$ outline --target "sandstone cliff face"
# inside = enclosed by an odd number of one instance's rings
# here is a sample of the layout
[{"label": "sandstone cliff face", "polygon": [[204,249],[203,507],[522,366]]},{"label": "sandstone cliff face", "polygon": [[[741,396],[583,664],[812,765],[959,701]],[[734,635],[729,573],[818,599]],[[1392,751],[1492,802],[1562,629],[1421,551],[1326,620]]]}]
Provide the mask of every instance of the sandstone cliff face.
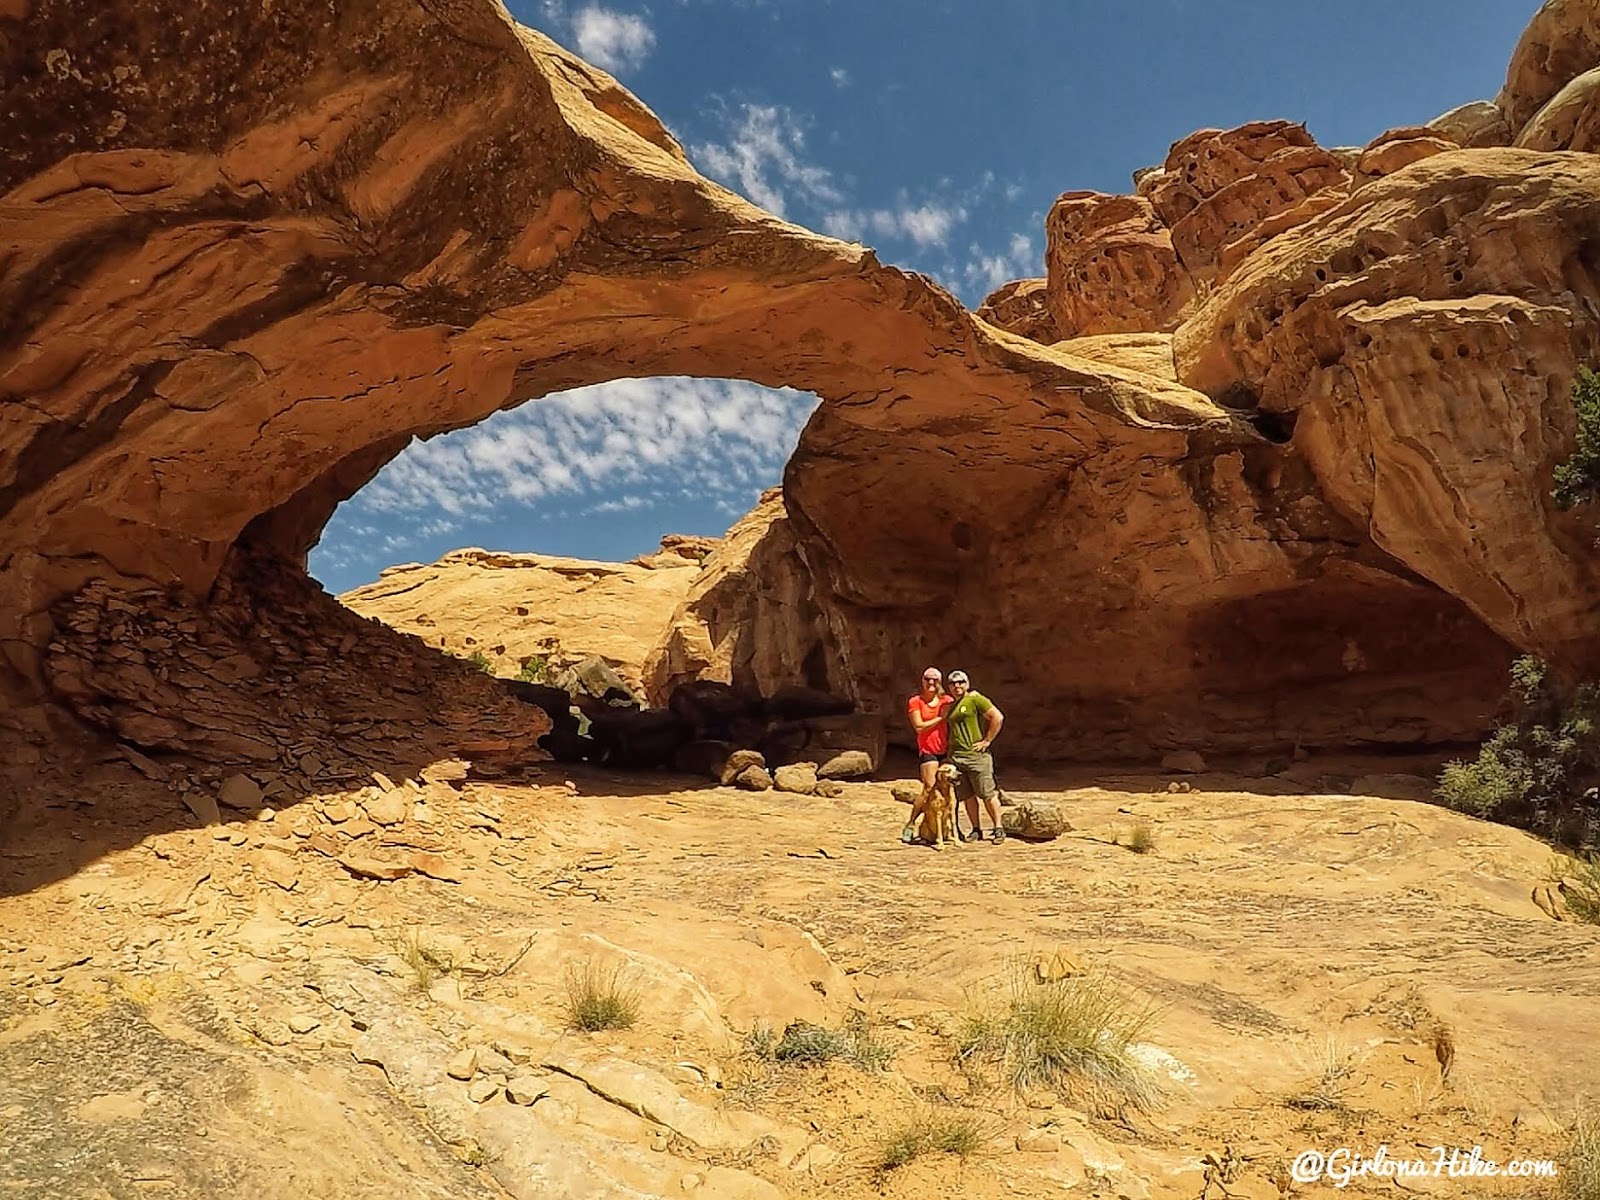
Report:
[{"label": "sandstone cliff face", "polygon": [[1512,53],[1505,84],[1495,103],[1505,114],[1513,133],[1520,131],[1551,98],[1576,77],[1600,63],[1600,5],[1593,0],[1546,0],[1532,19]]},{"label": "sandstone cliff face", "polygon": [[[1396,140],[1368,179],[1284,121],[1193,135],[1129,198],[1076,197],[1053,219],[1083,230],[1094,268],[1058,239],[1047,287],[1056,335],[1172,331],[1175,372],[1080,341],[1050,349],[976,319],[934,284],[773,218],[697,175],[656,118],[606,76],[510,21],[494,0],[325,6],[297,0],[235,13],[178,3],[55,1],[4,12],[0,175],[0,686],[13,701],[51,699],[143,746],[192,749],[202,722],[179,690],[149,689],[136,725],[118,716],[125,680],[79,687],[119,653],[128,628],[78,619],[82,606],[160,591],[174,612],[244,595],[248,612],[316,605],[239,563],[298,564],[331,512],[413,437],[467,425],[508,404],[624,375],[732,376],[814,390],[823,400],[786,472],[782,515],[723,546],[648,676],[658,682],[709,669],[845,689],[892,719],[923,662],[961,663],[1012,712],[1012,743],[1040,755],[1140,753],[1153,746],[1452,740],[1481,730],[1513,647],[1589,667],[1600,643],[1592,545],[1543,501],[1549,467],[1572,439],[1563,393],[1574,364],[1595,354],[1597,161],[1583,154],[1438,149],[1425,133]],[[159,680],[169,648],[152,640],[143,665]],[[282,678],[272,703],[292,713],[294,679]],[[127,53],[138,44],[179,48],[158,58]],[[251,643],[246,622],[223,639]]]},{"label": "sandstone cliff face", "polygon": [[765,491],[756,507],[737,522],[703,564],[680,604],[665,622],[652,627],[658,638],[643,668],[646,693],[653,704],[662,706],[678,684],[694,679],[715,679],[756,695],[770,695],[786,684],[799,683],[822,690],[853,691],[852,682],[841,669],[837,646],[811,588],[811,577],[800,556],[794,530],[785,509],[781,488]]},{"label": "sandstone cliff face", "polygon": [[457,656],[484,655],[498,674],[514,676],[531,660],[551,674],[594,655],[603,659],[635,689],[641,688],[644,661],[716,544],[712,539],[674,539],[669,548],[629,563],[610,563],[549,556],[493,553],[475,549],[458,550],[430,565],[414,564],[388,569],[379,580],[340,596],[340,602],[358,614],[376,619]]}]

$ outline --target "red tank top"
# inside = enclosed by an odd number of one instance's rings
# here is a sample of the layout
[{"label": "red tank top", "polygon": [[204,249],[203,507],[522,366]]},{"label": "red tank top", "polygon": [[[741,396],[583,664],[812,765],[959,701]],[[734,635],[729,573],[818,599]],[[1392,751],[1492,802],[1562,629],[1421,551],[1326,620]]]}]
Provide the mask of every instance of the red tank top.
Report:
[{"label": "red tank top", "polygon": [[[917,732],[917,746],[919,753],[943,755],[949,750],[948,725],[941,723]],[[914,714],[924,721],[933,720],[944,714],[945,710],[955,702],[954,698],[942,692],[931,702],[925,702],[919,693],[911,697],[908,706],[908,715]]]}]

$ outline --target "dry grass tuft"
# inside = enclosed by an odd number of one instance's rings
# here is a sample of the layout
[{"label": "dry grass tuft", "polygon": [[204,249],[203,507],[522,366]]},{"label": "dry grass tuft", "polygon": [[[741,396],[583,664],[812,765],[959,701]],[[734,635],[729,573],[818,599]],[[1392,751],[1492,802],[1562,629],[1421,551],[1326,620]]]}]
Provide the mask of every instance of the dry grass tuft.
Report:
[{"label": "dry grass tuft", "polygon": [[1568,1144],[1559,1166],[1563,1195],[1569,1200],[1600,1200],[1600,1108],[1586,1099],[1580,1101],[1568,1131]]},{"label": "dry grass tuft", "polygon": [[1013,966],[1007,987],[974,1005],[957,1036],[957,1060],[967,1066],[996,1065],[1015,1088],[1046,1087],[1117,1108],[1154,1109],[1163,1102],[1162,1089],[1151,1071],[1134,1056],[1132,1048],[1156,1020],[1156,1009],[1136,999],[1102,972],[1039,983],[1024,967]]},{"label": "dry grass tuft", "polygon": [[916,1116],[896,1127],[881,1141],[877,1154],[876,1166],[881,1171],[894,1170],[926,1154],[935,1153],[951,1154],[964,1158],[976,1153],[985,1140],[982,1126],[977,1117],[967,1112],[930,1110]]},{"label": "dry grass tuft", "polygon": [[416,991],[427,994],[439,976],[451,974],[458,966],[453,954],[429,941],[420,930],[411,930],[400,936],[394,944],[394,949],[409,973],[412,986]]},{"label": "dry grass tuft", "polygon": [[1331,1035],[1326,1038],[1309,1069],[1310,1081],[1284,1102],[1288,1107],[1302,1111],[1335,1112],[1349,1111],[1345,1098],[1353,1078],[1356,1062],[1356,1055],[1340,1046],[1336,1039]]},{"label": "dry grass tuft", "polygon": [[572,1028],[588,1032],[631,1028],[637,1021],[640,1005],[638,990],[628,982],[623,966],[605,968],[588,959],[581,967],[569,968],[566,978],[568,1024]]},{"label": "dry grass tuft", "polygon": [[1125,845],[1131,851],[1138,854],[1146,854],[1154,851],[1157,846],[1153,829],[1147,821],[1139,821],[1129,833]]}]

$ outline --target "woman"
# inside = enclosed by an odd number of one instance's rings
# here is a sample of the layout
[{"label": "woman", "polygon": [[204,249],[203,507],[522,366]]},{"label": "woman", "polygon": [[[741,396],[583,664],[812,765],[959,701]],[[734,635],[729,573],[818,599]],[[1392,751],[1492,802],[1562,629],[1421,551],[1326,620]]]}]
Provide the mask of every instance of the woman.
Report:
[{"label": "woman", "polygon": [[934,793],[938,769],[948,751],[949,740],[946,713],[955,700],[941,689],[942,675],[937,668],[929,667],[922,674],[920,692],[908,700],[908,717],[916,735],[922,793],[913,806],[909,819],[901,835],[902,843],[911,844],[916,840],[918,824]]}]

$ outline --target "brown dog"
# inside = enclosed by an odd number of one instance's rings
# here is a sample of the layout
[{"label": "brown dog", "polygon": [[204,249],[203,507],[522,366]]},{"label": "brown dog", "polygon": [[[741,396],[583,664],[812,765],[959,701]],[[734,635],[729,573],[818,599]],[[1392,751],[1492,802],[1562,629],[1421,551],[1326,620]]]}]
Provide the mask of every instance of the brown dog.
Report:
[{"label": "brown dog", "polygon": [[937,770],[933,792],[923,810],[918,833],[920,840],[940,850],[947,843],[960,844],[956,821],[956,807],[955,786],[960,773],[952,764],[941,764]]}]

